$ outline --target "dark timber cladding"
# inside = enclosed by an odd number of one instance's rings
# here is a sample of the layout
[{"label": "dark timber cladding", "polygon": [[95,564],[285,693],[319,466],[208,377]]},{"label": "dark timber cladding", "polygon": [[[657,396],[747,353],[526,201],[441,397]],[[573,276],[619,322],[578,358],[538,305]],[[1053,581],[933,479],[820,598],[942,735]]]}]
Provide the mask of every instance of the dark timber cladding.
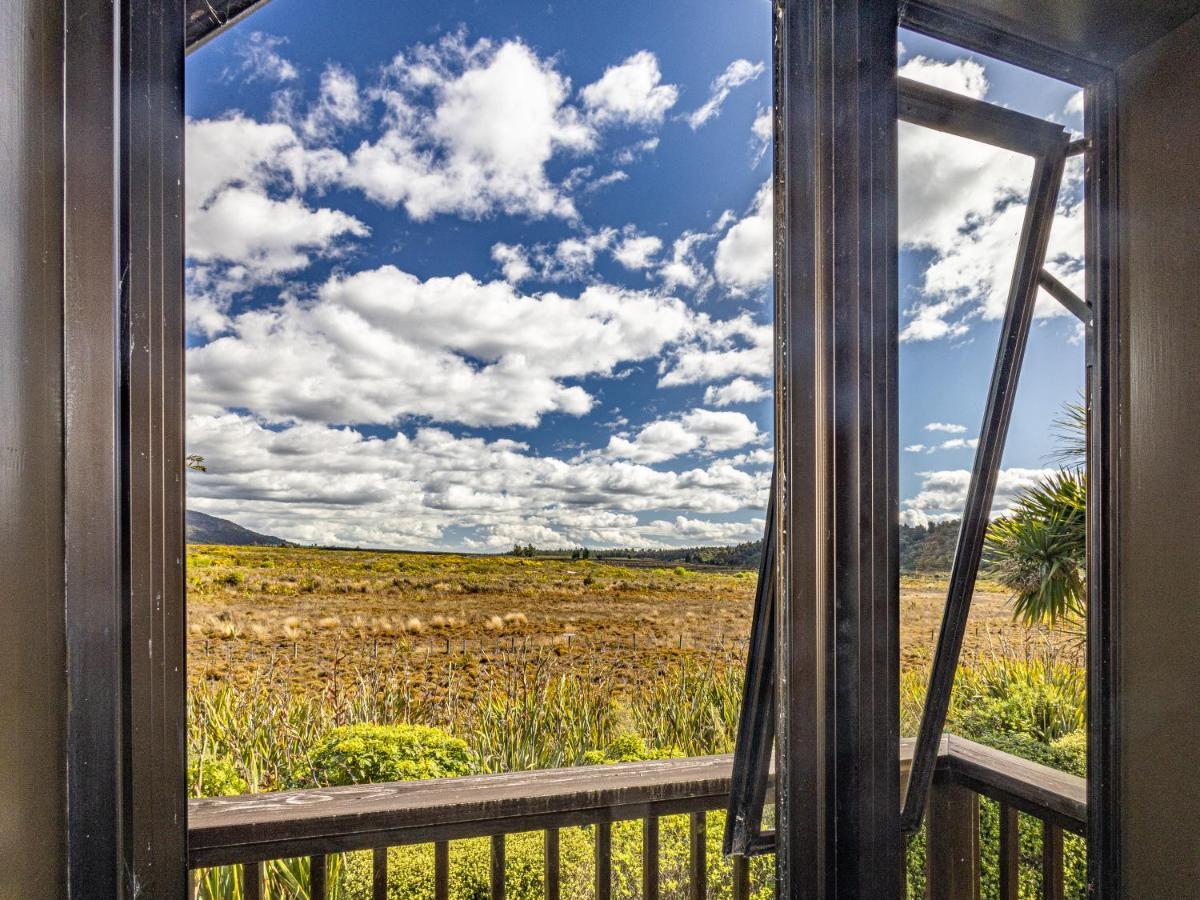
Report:
[{"label": "dark timber cladding", "polygon": [[104,900],[120,896],[121,850],[118,823],[122,805],[120,796],[121,648],[123,613],[119,555],[120,467],[118,456],[120,441],[119,399],[121,367],[117,262],[118,106],[113,102],[117,83],[118,9],[103,0],[73,0],[65,4],[64,126],[64,381],[65,503],[64,518],[69,707],[67,752],[68,878],[72,895]]},{"label": "dark timber cladding", "polygon": [[896,806],[899,789],[898,685],[897,432],[896,6],[888,3],[799,1],[776,4],[777,96],[777,260],[780,283],[777,317],[777,440],[782,452],[777,547],[779,572],[777,696],[778,894],[785,897],[822,898],[901,895],[901,840]]},{"label": "dark timber cladding", "polygon": [[127,0],[124,9],[121,88],[122,192],[120,259],[123,310],[122,359],[127,360],[122,388],[124,505],[123,516],[123,568],[127,653],[125,726],[128,775],[124,780],[125,837],[123,869],[128,882],[121,896],[184,897],[186,888],[186,838],[183,532],[183,82],[184,9],[181,0]]},{"label": "dark timber cladding", "polygon": [[0,809],[0,897],[24,897],[34,884],[45,898],[63,896],[66,880],[64,757],[67,704],[63,643],[62,374],[62,233],[61,150],[63,11],[61,5],[40,0],[9,0],[0,9],[0,192],[5,206],[0,221],[0,605],[5,620],[0,639],[0,766],[6,781]]}]

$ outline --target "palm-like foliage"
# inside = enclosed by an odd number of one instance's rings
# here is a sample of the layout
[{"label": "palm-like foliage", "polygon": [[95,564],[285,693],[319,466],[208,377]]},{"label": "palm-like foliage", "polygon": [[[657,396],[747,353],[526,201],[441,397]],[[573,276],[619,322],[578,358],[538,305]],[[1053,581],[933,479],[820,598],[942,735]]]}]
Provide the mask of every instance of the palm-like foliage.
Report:
[{"label": "palm-like foliage", "polygon": [[995,577],[1013,591],[1014,615],[1028,623],[1055,623],[1062,620],[1086,615],[1086,477],[1082,469],[1086,460],[1087,412],[1081,404],[1068,404],[1055,424],[1059,445],[1054,457],[1064,468],[1019,493],[1010,513],[990,524],[985,546]]},{"label": "palm-like foliage", "polygon": [[987,537],[987,548],[996,577],[1014,592],[1014,615],[1028,623],[1045,622],[1052,624],[1065,617],[1083,616],[1086,611],[1085,559],[1086,555],[1086,482],[1081,472],[1063,469],[1023,491],[1017,500],[1012,513],[991,523]]}]

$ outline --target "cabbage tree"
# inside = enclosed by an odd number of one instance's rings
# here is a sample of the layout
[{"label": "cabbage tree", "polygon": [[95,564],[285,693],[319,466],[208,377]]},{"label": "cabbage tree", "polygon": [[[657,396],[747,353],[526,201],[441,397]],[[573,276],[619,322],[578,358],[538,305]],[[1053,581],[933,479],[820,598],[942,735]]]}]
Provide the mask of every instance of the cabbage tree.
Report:
[{"label": "cabbage tree", "polygon": [[1053,625],[1060,620],[1082,618],[1086,613],[1086,509],[1087,487],[1084,469],[1086,457],[1086,409],[1079,404],[1068,404],[1057,424],[1059,447],[1055,457],[1062,468],[1019,493],[1009,513],[990,524],[985,546],[994,576],[1013,592],[1014,616],[1030,624],[1044,623]]}]

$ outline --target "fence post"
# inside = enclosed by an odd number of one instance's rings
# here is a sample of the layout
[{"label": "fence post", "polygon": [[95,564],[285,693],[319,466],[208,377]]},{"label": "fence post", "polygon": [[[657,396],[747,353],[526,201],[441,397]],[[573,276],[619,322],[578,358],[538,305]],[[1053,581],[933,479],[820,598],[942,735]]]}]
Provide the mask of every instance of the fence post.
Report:
[{"label": "fence post", "polygon": [[978,795],[943,778],[936,778],[930,796],[927,821],[927,895],[930,900],[980,900],[980,852]]}]

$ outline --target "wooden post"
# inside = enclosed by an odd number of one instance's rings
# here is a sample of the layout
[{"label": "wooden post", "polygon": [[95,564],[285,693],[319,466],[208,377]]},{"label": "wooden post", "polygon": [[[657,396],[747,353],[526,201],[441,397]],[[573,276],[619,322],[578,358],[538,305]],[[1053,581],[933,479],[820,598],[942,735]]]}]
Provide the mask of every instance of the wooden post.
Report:
[{"label": "wooden post", "polygon": [[544,900],[559,900],[560,894],[560,835],[558,829],[552,828],[544,831]]},{"label": "wooden post", "polygon": [[596,823],[595,830],[595,900],[610,900],[612,887],[611,846],[611,824],[607,822]]},{"label": "wooden post", "polygon": [[1001,803],[999,812],[1000,816],[999,829],[999,900],[1019,900],[1019,822],[1017,809]]},{"label": "wooden post", "polygon": [[936,779],[930,797],[927,832],[927,897],[931,900],[980,900],[979,843],[979,816],[978,797],[974,792],[941,779]]},{"label": "wooden post", "polygon": [[1061,828],[1048,822],[1043,822],[1042,867],[1043,886],[1042,897],[1046,900],[1063,900],[1064,895],[1063,844],[1063,832]]},{"label": "wooden post", "polygon": [[692,813],[690,819],[690,861],[689,900],[705,900],[707,889],[707,838],[706,815],[703,811]]},{"label": "wooden post", "polygon": [[658,900],[659,896],[659,819],[655,816],[647,816],[643,821],[643,867],[642,890],[643,900]]},{"label": "wooden post", "polygon": [[252,862],[243,865],[243,892],[244,900],[260,900],[262,893],[261,887],[262,863]]},{"label": "wooden post", "polygon": [[327,878],[326,857],[322,854],[310,856],[310,892],[311,900],[326,900],[326,884]]},{"label": "wooden post", "polygon": [[505,837],[502,833],[491,837],[491,857],[490,894],[491,900],[504,900],[505,896]]},{"label": "wooden post", "polygon": [[749,857],[739,855],[733,857],[732,864],[733,896],[734,900],[750,900]]},{"label": "wooden post", "polygon": [[386,846],[373,849],[372,872],[372,900],[387,900],[388,862]]},{"label": "wooden post", "polygon": [[449,900],[449,844],[445,841],[435,842],[434,849],[435,853],[434,860],[434,894],[435,900]]}]

